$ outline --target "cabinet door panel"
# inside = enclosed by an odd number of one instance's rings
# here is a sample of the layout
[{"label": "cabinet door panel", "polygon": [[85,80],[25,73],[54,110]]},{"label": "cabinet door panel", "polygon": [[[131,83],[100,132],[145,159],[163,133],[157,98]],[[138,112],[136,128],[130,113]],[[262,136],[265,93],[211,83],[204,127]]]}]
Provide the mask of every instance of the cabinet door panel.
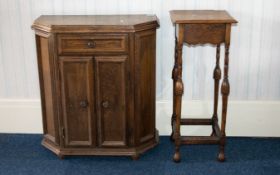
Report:
[{"label": "cabinet door panel", "polygon": [[108,57],[104,56],[95,57],[96,75],[97,97],[98,118],[99,124],[98,130],[99,134],[99,146],[112,146],[110,147],[119,146],[126,146],[127,142],[126,135],[126,127],[127,123],[126,118],[126,104],[127,72],[126,74],[127,66],[127,57],[123,56]]},{"label": "cabinet door panel", "polygon": [[94,117],[92,115],[94,110],[93,109],[94,106],[92,98],[93,98],[93,65],[91,57],[60,57],[61,80],[63,105],[63,111],[64,115],[63,119],[65,130],[65,146],[88,146],[92,145],[95,139],[95,135],[92,135],[95,122],[91,122]]}]

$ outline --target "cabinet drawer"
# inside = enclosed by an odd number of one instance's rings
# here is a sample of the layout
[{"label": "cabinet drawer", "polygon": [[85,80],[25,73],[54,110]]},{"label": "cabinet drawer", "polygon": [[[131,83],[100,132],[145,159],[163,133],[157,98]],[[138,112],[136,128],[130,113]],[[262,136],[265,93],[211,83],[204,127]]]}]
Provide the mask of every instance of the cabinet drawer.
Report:
[{"label": "cabinet drawer", "polygon": [[66,34],[68,35],[59,35],[58,38],[58,50],[59,54],[76,53],[90,54],[94,53],[107,52],[126,52],[127,48],[128,42],[127,43],[128,38],[126,34],[108,34],[104,35],[104,34],[100,35],[94,34],[96,35],[72,35]]}]

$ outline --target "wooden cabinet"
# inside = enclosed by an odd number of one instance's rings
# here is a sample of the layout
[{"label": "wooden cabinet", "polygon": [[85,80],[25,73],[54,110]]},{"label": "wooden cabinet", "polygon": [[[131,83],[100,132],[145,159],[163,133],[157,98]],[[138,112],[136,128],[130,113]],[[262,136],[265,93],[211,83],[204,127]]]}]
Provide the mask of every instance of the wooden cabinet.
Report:
[{"label": "wooden cabinet", "polygon": [[156,16],[146,15],[109,15],[107,16],[42,16],[37,19],[32,26],[36,34],[36,38],[41,95],[44,133],[43,145],[61,157],[65,155],[127,155],[136,158],[145,151],[157,145],[158,141],[157,131],[155,127],[155,85],[156,29],[158,25]]}]

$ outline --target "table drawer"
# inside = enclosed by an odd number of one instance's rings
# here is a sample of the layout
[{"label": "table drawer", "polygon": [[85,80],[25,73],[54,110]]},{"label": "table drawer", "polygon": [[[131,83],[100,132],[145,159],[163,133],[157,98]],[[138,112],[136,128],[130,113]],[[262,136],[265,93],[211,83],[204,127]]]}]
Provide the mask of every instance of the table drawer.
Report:
[{"label": "table drawer", "polygon": [[226,25],[224,24],[187,24],[185,25],[184,36],[184,42],[188,43],[189,44],[208,44],[206,43],[215,44],[220,44],[224,42],[225,42]]},{"label": "table drawer", "polygon": [[128,47],[128,36],[125,34],[108,34],[96,35],[98,34],[90,35],[75,35],[65,34],[63,35],[59,35],[58,38],[58,50],[59,54],[76,53],[88,53],[109,52],[126,52]]}]

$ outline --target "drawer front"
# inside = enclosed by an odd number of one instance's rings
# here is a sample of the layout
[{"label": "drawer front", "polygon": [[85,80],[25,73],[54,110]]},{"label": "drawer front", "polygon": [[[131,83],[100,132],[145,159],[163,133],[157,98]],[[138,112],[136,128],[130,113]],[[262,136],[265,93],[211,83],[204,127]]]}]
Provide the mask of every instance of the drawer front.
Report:
[{"label": "drawer front", "polygon": [[92,35],[71,35],[67,34],[69,35],[59,35],[58,38],[58,50],[59,54],[66,54],[71,53],[69,54],[78,53],[86,54],[88,53],[90,54],[95,53],[108,52],[112,53],[113,52],[126,52],[128,47],[128,36],[125,34],[108,34],[96,35],[98,34]]},{"label": "drawer front", "polygon": [[224,42],[225,40],[226,25],[224,24],[187,24],[185,25],[184,42],[185,42],[189,44],[220,44]]}]

